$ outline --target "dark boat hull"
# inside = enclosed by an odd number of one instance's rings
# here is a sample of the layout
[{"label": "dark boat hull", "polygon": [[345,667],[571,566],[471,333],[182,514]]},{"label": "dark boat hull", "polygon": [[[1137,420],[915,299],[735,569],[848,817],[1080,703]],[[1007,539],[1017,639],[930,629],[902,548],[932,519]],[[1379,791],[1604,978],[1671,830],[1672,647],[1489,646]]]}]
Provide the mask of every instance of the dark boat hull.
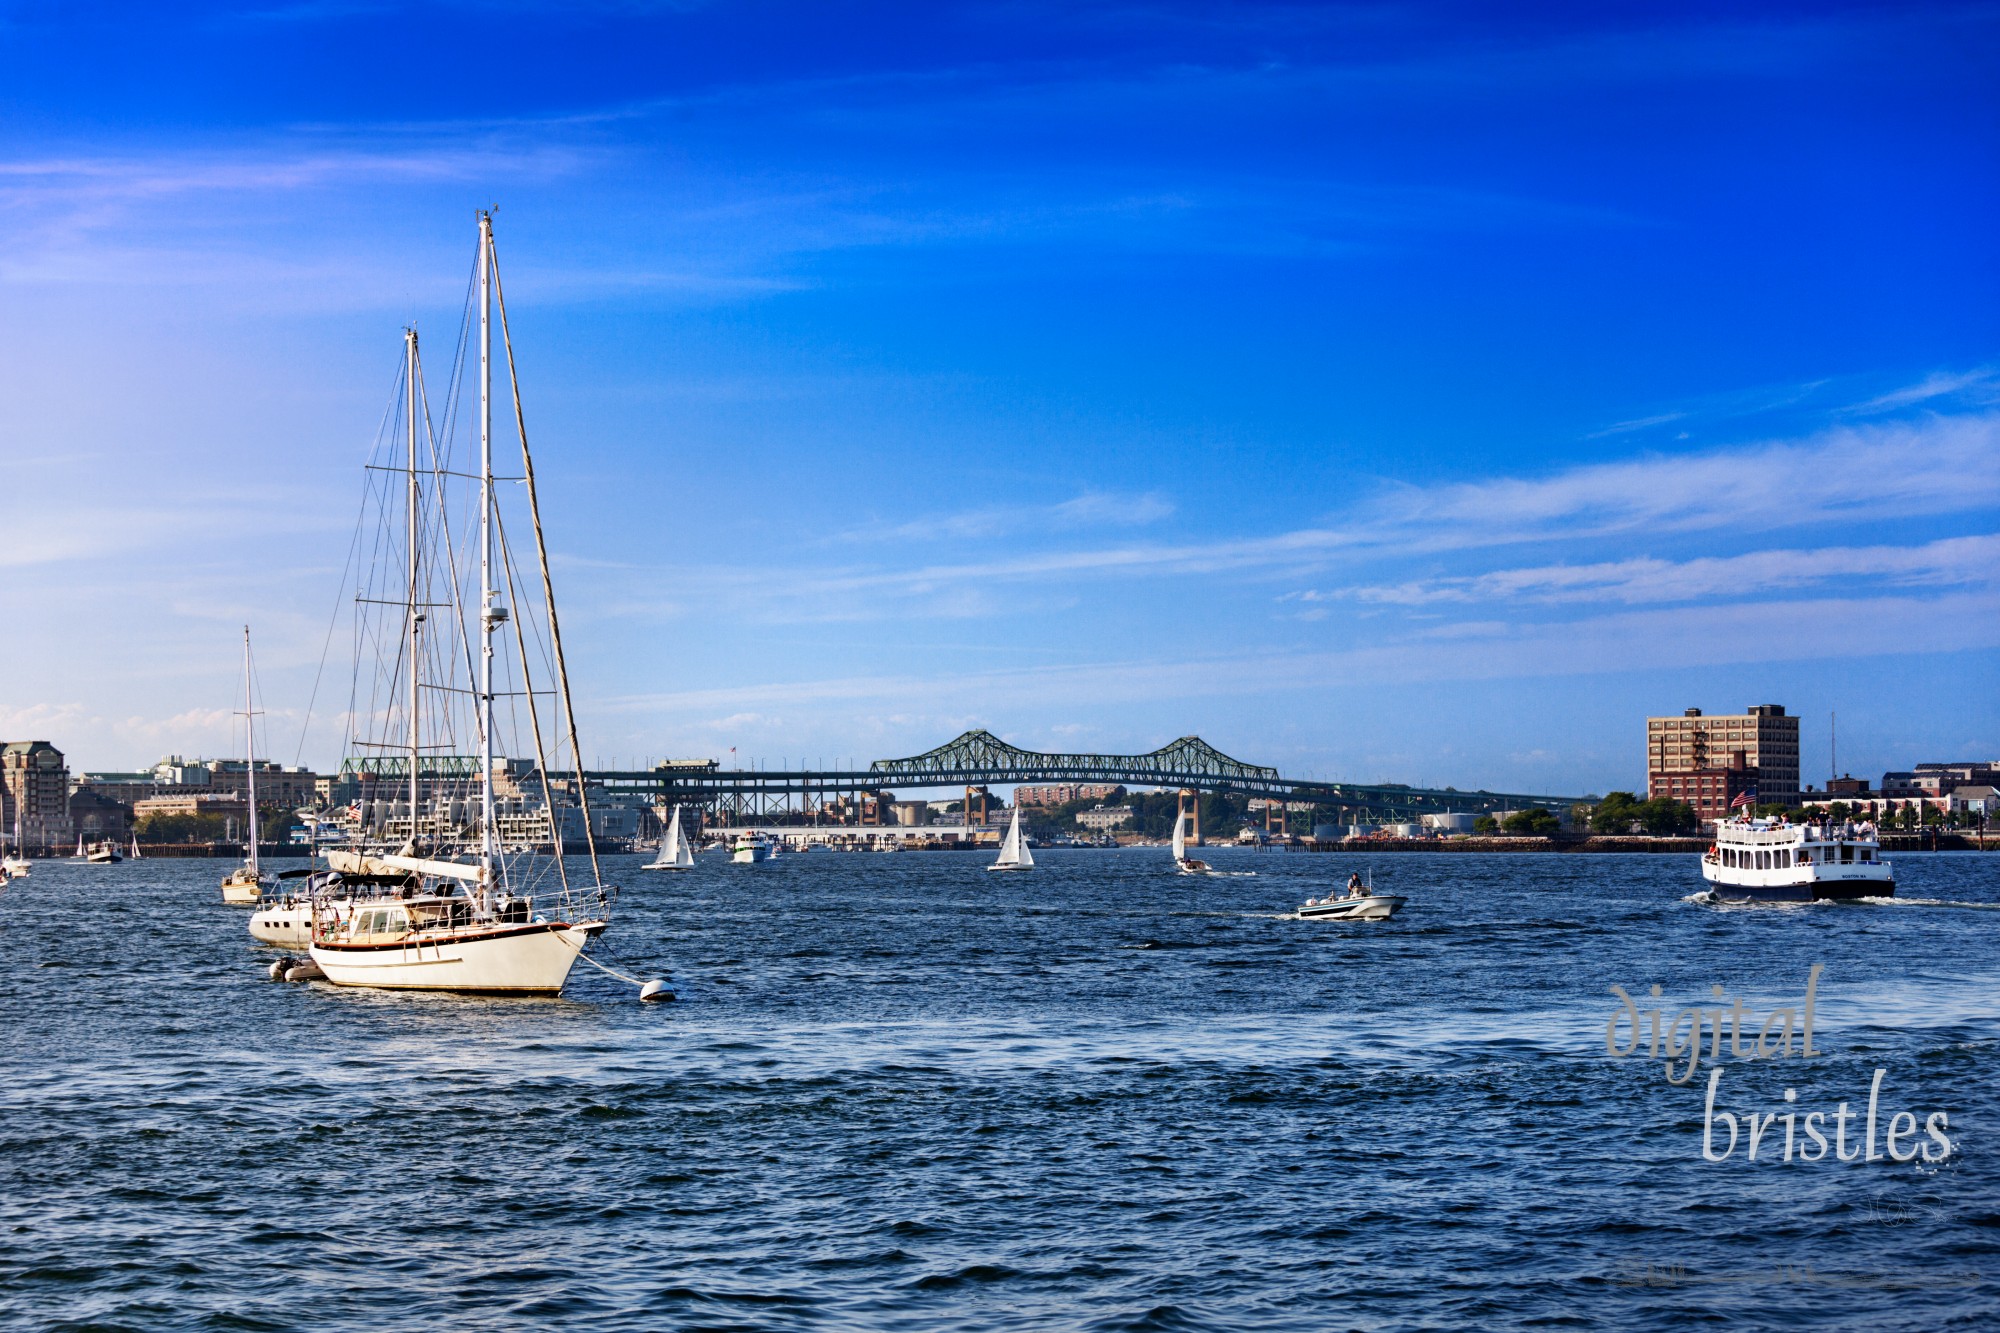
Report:
[{"label": "dark boat hull", "polygon": [[1851,880],[1847,881],[1825,881],[1809,884],[1774,886],[1743,886],[1710,882],[1710,892],[1716,901],[1733,903],[1801,903],[1815,901],[1852,901],[1870,898],[1894,897],[1895,887],[1893,880]]}]

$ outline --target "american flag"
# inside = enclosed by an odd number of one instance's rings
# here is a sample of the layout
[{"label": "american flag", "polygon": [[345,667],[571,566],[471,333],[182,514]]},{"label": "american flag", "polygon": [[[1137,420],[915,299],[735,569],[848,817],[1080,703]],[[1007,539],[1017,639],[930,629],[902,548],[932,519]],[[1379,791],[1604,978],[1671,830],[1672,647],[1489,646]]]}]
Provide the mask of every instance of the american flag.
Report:
[{"label": "american flag", "polygon": [[1738,795],[1731,803],[1731,809],[1750,806],[1754,804],[1754,794],[1747,791]]}]

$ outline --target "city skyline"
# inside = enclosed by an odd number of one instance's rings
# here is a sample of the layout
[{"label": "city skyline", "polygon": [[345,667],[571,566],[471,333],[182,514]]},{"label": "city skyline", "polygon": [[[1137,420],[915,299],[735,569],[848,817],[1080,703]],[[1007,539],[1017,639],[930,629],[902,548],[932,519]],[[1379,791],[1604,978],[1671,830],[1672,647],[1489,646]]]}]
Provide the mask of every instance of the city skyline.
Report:
[{"label": "city skyline", "polygon": [[1802,781],[1824,784],[1828,713],[1839,712],[1841,768],[1860,775],[2000,752],[2000,495],[1992,92],[1980,58],[1997,20],[1978,7],[1597,13],[1551,6],[1505,30],[1450,8],[1153,7],[1107,22],[1054,10],[884,9],[847,26],[798,8],[538,8],[500,13],[470,48],[453,8],[17,12],[0,144],[0,388],[10,489],[0,611],[17,651],[0,675],[0,739],[49,739],[78,771],[138,768],[169,752],[231,755],[240,625],[255,629],[275,762],[337,763],[345,646],[335,643],[302,739],[369,444],[390,396],[404,323],[448,346],[472,249],[472,209],[495,202],[588,758],[874,759],[920,752],[976,725],[1026,748],[1140,753],[1186,733],[1292,776],[1571,793],[1643,789],[1646,716],[1779,702],[1801,718]]}]

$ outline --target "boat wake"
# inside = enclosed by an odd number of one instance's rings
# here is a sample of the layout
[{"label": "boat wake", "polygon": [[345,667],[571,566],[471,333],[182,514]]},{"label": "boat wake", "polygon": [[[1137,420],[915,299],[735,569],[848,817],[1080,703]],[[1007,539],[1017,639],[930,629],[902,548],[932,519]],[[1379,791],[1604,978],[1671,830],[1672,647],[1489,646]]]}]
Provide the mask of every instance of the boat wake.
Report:
[{"label": "boat wake", "polygon": [[1968,910],[2000,910],[2000,902],[1910,898],[1904,897],[1864,897],[1854,901],[1873,905],[1894,906],[1954,908]]}]

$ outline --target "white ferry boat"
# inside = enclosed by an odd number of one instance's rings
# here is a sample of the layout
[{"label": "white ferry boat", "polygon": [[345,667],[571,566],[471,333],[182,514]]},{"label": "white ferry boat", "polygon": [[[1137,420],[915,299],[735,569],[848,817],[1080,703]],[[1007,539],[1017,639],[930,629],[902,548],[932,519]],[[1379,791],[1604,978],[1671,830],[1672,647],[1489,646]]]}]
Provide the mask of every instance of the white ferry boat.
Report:
[{"label": "white ferry boat", "polygon": [[731,845],[732,863],[751,864],[769,860],[773,853],[773,842],[760,832],[752,830],[738,835]]},{"label": "white ferry boat", "polygon": [[1790,902],[1894,896],[1893,866],[1881,858],[1878,835],[1872,824],[1794,824],[1778,818],[1737,818],[1718,822],[1716,841],[1702,858],[1702,873],[1717,900],[1736,902]]}]

